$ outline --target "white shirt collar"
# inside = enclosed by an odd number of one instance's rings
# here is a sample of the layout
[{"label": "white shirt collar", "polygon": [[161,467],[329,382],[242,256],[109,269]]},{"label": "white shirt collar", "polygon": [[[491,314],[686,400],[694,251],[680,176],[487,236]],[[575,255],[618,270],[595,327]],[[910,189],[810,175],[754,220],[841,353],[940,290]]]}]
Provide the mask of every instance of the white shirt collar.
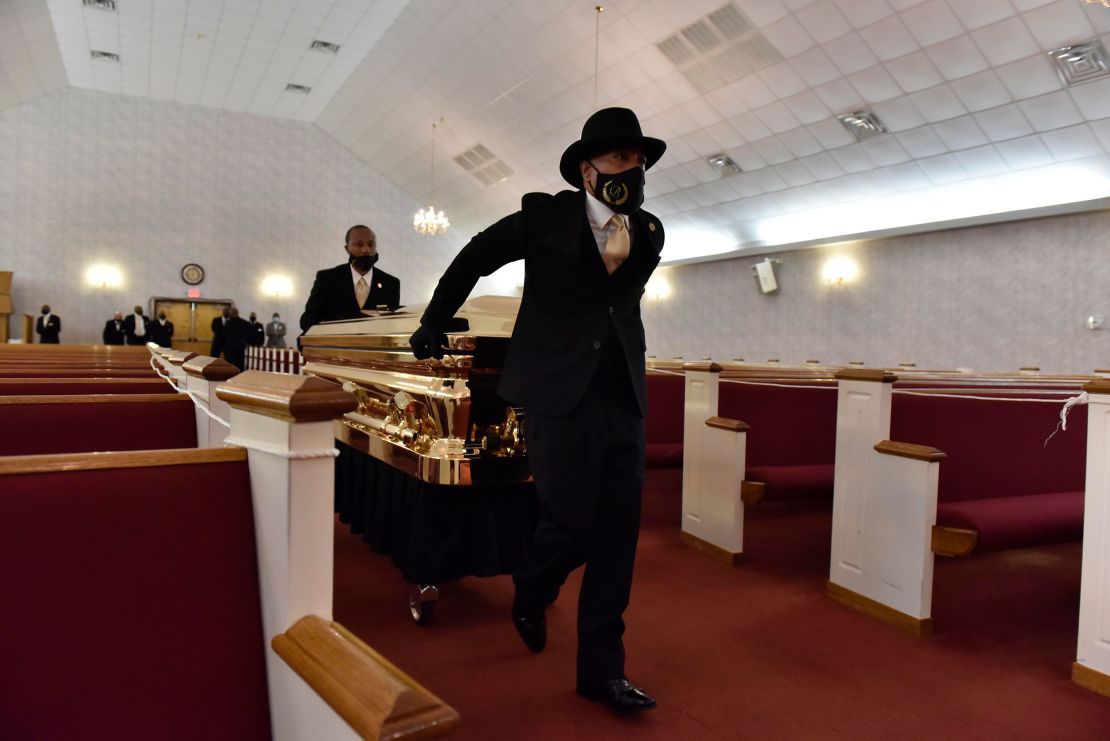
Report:
[{"label": "white shirt collar", "polygon": [[615,212],[595,197],[592,193],[585,191],[586,195],[586,207],[588,215],[596,227],[604,227],[615,214],[624,220],[627,229],[628,223],[628,217]]},{"label": "white shirt collar", "polygon": [[365,280],[369,287],[371,283],[374,269],[372,268],[368,271],[365,276],[359,274],[352,264],[349,266],[352,276],[352,281],[356,286],[360,278]]}]

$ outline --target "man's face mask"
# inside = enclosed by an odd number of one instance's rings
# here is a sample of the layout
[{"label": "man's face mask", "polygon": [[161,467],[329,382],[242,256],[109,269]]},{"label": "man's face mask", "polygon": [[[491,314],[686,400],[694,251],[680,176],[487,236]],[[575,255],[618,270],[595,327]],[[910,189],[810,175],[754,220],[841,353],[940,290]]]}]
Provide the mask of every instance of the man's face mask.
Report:
[{"label": "man's face mask", "polygon": [[593,163],[587,160],[596,173],[594,195],[603,203],[615,212],[628,215],[638,210],[642,204],[644,199],[645,172],[642,167],[637,166],[619,173],[607,174],[600,172]]},{"label": "man's face mask", "polygon": [[159,315],[159,319],[161,320],[165,320],[166,319],[166,315],[164,313],[160,313]]},{"label": "man's face mask", "polygon": [[370,270],[378,260],[378,254],[374,254],[370,255],[351,256],[350,263],[354,265],[356,269],[364,272]]}]

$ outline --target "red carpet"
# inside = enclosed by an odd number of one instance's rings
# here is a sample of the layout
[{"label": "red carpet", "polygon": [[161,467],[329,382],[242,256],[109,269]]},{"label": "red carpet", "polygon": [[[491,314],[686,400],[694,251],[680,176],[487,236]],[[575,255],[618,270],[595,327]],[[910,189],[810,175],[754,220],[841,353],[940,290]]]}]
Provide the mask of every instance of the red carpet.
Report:
[{"label": "red carpet", "polygon": [[1077,687],[1068,679],[1075,654],[1080,552],[1079,543],[937,561],[934,597],[935,636],[920,641],[841,606],[824,595],[829,549],[830,505],[761,505],[748,509],[746,564],[731,570],[679,544],[680,471],[662,471],[650,476],[626,638],[629,676],[656,696],[660,707],[639,717],[620,718],[574,694],[575,609],[580,573],[574,575],[549,613],[549,643],[546,652],[533,656],[520,643],[509,622],[512,580],[468,578],[443,585],[436,615],[428,626],[416,627],[407,615],[407,587],[386,557],[372,554],[361,540],[336,524],[335,618],[454,706],[463,718],[456,739],[885,739],[1110,739],[1110,700]]}]

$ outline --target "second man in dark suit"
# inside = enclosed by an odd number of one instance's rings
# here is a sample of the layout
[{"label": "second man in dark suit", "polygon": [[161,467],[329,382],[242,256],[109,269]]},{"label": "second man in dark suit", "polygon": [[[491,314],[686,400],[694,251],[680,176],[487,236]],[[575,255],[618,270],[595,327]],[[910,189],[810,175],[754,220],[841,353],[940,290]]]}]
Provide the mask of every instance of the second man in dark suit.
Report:
[{"label": "second man in dark suit", "polygon": [[102,339],[104,345],[125,345],[125,334],[123,322],[122,312],[116,311],[113,318],[105,323]]},{"label": "second man in dark suit", "polygon": [[375,267],[378,257],[375,233],[367,226],[357,225],[350,228],[346,235],[344,248],[348,255],[348,262],[328,269],[318,271],[300,321],[302,332],[323,321],[359,318],[363,309],[374,309],[380,306],[395,310],[400,304],[400,280]]},{"label": "second man in dark suit", "polygon": [[231,306],[227,320],[223,327],[222,336],[222,348],[225,360],[241,370],[245,370],[245,351],[252,334],[250,324],[239,316],[239,312],[237,308]]},{"label": "second man in dark suit", "polygon": [[172,347],[172,339],[174,332],[174,326],[173,322],[166,319],[166,315],[164,311],[160,311],[157,320],[150,323],[148,333],[152,341],[162,347],[168,348]]},{"label": "second man in dark suit", "polygon": [[135,305],[133,314],[124,317],[124,327],[128,345],[142,345],[148,342],[150,322],[148,318],[143,315],[143,310],[141,306]]}]

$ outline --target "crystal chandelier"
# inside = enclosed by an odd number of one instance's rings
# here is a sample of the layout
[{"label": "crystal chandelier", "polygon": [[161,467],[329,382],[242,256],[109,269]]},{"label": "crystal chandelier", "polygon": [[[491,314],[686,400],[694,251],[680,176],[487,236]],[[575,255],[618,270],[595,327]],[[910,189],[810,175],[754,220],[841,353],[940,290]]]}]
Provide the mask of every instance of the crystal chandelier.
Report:
[{"label": "crystal chandelier", "polygon": [[[431,204],[425,209],[420,209],[414,214],[413,226],[415,231],[423,235],[434,235],[441,234],[447,231],[449,227],[449,221],[442,210],[437,211]],[[432,127],[431,189],[431,193],[434,194],[435,180],[435,136],[437,125],[434,121]],[[441,116],[440,123],[443,120]]]}]

